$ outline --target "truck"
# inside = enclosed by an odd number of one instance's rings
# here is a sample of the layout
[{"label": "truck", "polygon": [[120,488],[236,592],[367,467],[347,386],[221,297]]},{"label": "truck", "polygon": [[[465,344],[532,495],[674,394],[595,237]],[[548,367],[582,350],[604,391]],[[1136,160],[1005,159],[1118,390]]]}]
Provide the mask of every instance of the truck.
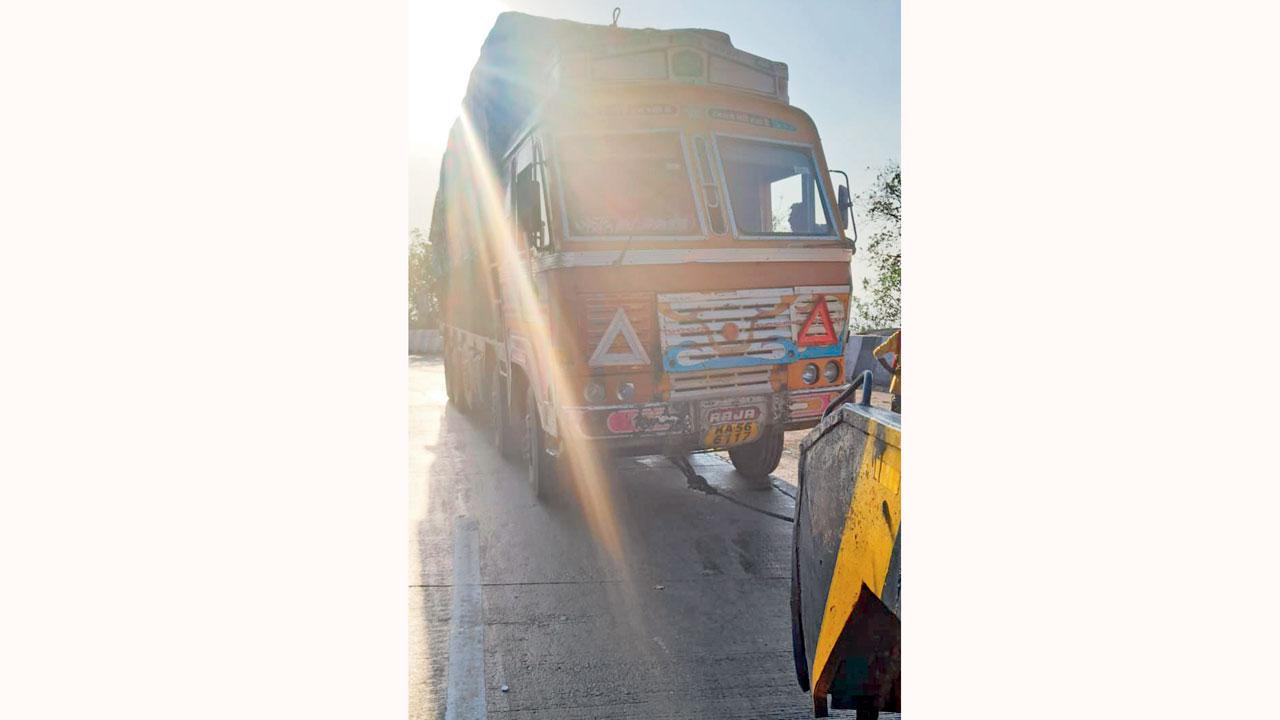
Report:
[{"label": "truck", "polygon": [[570,454],[678,456],[725,449],[739,474],[765,484],[781,458],[784,431],[817,425],[829,403],[849,386],[843,354],[848,337],[853,217],[847,175],[829,169],[814,121],[789,101],[787,65],[737,49],[726,33],[703,29],[656,30],[585,24],[509,12],[499,15],[482,48],[443,159],[429,237],[440,265],[443,359],[448,397],[459,409],[484,421],[502,452],[527,462],[529,478],[540,499],[561,488]]}]

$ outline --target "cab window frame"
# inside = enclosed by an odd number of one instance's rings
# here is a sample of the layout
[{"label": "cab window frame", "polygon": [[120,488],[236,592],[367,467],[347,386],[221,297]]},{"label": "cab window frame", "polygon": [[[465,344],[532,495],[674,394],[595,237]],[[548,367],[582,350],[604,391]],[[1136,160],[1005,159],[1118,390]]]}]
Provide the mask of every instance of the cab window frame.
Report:
[{"label": "cab window frame", "polygon": [[[712,148],[715,156],[713,164],[724,196],[723,203],[727,209],[732,237],[743,240],[767,240],[787,242],[822,242],[839,243],[841,238],[838,228],[838,220],[833,213],[827,187],[824,181],[815,143],[785,140],[765,136],[718,132],[712,131],[710,135]],[[742,232],[733,205],[733,192],[728,180],[720,147],[721,138],[782,146],[800,150],[807,154],[814,170],[814,180],[817,186],[817,195],[821,201],[829,229],[828,234],[813,234],[807,235],[787,233],[755,234]]]},{"label": "cab window frame", "polygon": [[[552,140],[559,148],[567,141],[580,137],[601,137],[655,134],[672,134],[678,137],[684,162],[684,168],[699,234],[683,235],[576,235],[571,232],[565,190],[566,182],[557,182],[556,199],[561,218],[560,228],[565,242],[585,242],[628,243],[634,240],[645,242],[669,242],[684,243],[704,241],[708,238],[706,211],[703,205],[699,184],[693,172],[693,163],[698,162],[691,152],[688,134],[683,127],[667,127],[669,128],[614,129],[566,132],[555,135]],[[553,162],[558,180],[567,178],[559,161],[562,153],[558,153]]]}]

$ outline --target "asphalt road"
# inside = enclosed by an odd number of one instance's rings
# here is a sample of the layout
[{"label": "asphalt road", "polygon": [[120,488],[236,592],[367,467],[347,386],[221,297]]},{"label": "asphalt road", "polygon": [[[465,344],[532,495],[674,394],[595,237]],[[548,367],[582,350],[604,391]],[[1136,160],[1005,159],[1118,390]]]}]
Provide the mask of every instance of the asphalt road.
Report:
[{"label": "asphalt road", "polygon": [[[548,506],[537,503],[526,481],[523,466],[503,460],[486,440],[484,428],[446,404],[442,364],[433,358],[409,358],[410,529],[409,608],[410,718],[811,718],[810,701],[795,682],[791,653],[788,597],[791,524],[687,488],[684,476],[661,457],[622,459],[606,464],[613,511],[604,514],[622,542],[616,559],[605,552],[579,504],[570,498]],[[752,490],[721,457],[700,455],[693,465],[713,486],[749,504],[790,516],[793,502],[781,489]],[[854,717],[852,712],[832,711],[833,717]]]}]

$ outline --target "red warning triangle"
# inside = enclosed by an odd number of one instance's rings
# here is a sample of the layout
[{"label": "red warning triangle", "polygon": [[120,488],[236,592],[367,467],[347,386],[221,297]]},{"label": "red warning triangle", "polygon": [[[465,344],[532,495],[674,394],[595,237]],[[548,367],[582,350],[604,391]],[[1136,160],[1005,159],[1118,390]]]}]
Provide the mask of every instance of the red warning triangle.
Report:
[{"label": "red warning triangle", "polygon": [[[825,295],[820,294],[815,296],[813,309],[799,331],[796,343],[801,346],[827,345],[834,344],[838,342],[834,328],[826,304]],[[809,334],[816,318],[822,321],[822,332],[815,334]]]}]

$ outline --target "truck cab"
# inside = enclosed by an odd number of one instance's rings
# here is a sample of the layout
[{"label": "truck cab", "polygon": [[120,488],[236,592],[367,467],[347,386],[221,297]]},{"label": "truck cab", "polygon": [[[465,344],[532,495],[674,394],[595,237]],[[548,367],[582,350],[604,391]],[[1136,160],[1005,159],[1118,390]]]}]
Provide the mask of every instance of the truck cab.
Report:
[{"label": "truck cab", "polygon": [[[468,180],[451,179],[450,243],[467,236],[478,273],[463,287],[451,287],[446,300],[446,373],[487,409],[497,434],[524,435],[534,476],[568,442],[620,454],[668,454],[727,449],[741,474],[760,481],[778,466],[784,430],[812,427],[847,384],[843,356],[848,330],[852,244],[844,235],[852,217],[847,188],[833,185],[816,127],[808,115],[787,101],[787,66],[735,49],[724,34],[711,31],[625,31],[557,53],[538,103],[493,162],[473,161]],[[450,321],[478,303],[489,317],[480,333]],[[493,124],[466,119],[461,145],[492,136]],[[465,219],[477,195],[490,197]]]}]

